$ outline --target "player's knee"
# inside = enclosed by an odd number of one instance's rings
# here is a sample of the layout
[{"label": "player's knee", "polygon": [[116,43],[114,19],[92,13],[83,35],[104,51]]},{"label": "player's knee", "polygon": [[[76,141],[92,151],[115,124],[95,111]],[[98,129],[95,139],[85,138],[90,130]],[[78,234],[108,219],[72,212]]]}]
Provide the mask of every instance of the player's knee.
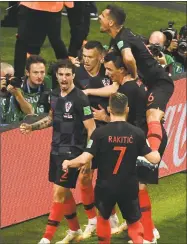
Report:
[{"label": "player's knee", "polygon": [[146,112],[146,116],[147,120],[148,123],[154,121],[159,121],[163,118],[164,114],[164,112],[158,108],[156,109],[152,109],[154,108],[150,109]]},{"label": "player's knee", "polygon": [[71,197],[71,193],[69,189],[66,189],[62,187],[61,188],[55,189],[53,195],[53,201],[56,202],[65,203],[63,202]]}]

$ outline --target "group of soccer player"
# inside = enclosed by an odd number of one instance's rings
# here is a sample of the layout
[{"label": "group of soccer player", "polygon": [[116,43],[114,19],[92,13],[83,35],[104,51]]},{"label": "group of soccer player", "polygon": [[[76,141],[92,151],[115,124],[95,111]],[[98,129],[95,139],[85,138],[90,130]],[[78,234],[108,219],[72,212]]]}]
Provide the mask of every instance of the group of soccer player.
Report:
[{"label": "group of soccer player", "polygon": [[[105,32],[111,36],[110,48],[107,52],[99,41],[88,41],[83,48],[81,67],[75,67],[70,60],[62,60],[57,62],[56,69],[56,75],[59,86],[51,92],[50,100],[51,108],[48,116],[41,120],[32,124],[21,124],[20,129],[23,134],[36,130],[53,126],[53,133],[50,157],[49,176],[49,181],[54,183],[53,200],[45,232],[39,243],[48,244],[50,243],[62,218],[66,218],[69,228],[67,235],[62,241],[56,242],[56,244],[68,243],[91,237],[96,230],[100,244],[109,244],[111,235],[128,229],[128,234],[133,243],[156,243],[159,234],[153,223],[151,211],[151,202],[145,185],[150,183],[158,184],[158,166],[167,143],[167,136],[163,126],[164,113],[168,102],[174,90],[173,81],[157,62],[142,41],[128,29],[123,26],[126,16],[123,9],[115,5],[108,5],[99,17],[101,32]],[[88,220],[88,224],[82,233],[76,213],[76,204],[70,189],[76,187],[77,178],[79,182],[82,201]],[[117,203],[124,219],[124,223],[120,227],[115,208]],[[96,184],[94,190],[92,183],[93,171],[98,168]]]}]

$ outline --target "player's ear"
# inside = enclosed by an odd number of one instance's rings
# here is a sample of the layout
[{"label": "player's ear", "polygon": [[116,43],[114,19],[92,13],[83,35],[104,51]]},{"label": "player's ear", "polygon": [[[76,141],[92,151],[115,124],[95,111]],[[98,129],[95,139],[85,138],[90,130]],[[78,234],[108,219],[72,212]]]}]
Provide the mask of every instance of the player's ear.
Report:
[{"label": "player's ear", "polygon": [[73,79],[75,78],[75,73],[72,75]]},{"label": "player's ear", "polygon": [[121,74],[124,73],[124,68],[122,66],[119,70],[119,71]]},{"label": "player's ear", "polygon": [[109,24],[108,22],[110,28],[111,27],[114,25],[114,21],[113,20],[109,20]]},{"label": "player's ear", "polygon": [[25,72],[26,76],[30,77],[29,76],[29,71],[27,69]]}]

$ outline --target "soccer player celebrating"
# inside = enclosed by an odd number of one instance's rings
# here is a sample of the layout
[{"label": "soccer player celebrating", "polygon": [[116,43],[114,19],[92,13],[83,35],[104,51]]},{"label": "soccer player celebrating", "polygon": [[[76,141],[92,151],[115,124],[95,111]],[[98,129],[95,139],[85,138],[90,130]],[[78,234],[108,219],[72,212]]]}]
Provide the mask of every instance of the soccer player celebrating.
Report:
[{"label": "soccer player celebrating", "polygon": [[[91,88],[97,88],[106,87],[113,83],[110,80],[105,74],[105,69],[103,63],[104,56],[105,50],[100,42],[96,41],[88,41],[84,46],[82,54],[82,62],[79,67],[76,68],[74,82],[75,86],[83,90]],[[94,169],[88,168],[85,172],[85,169],[80,171],[79,177],[81,197],[82,201],[86,214],[88,218],[88,224],[85,229],[83,233],[83,239],[89,238],[94,232],[96,228],[96,220],[97,222],[96,214],[96,210],[94,204],[94,195],[92,183],[92,178]],[[104,97],[94,96],[88,96],[90,103],[91,107],[97,108],[101,107],[107,110],[108,102],[108,98]],[[112,234],[115,234],[118,228],[119,221],[114,208],[110,221],[111,226],[112,230]],[[104,125],[106,122],[96,120],[96,126],[98,127]]]},{"label": "soccer player celebrating", "polygon": [[73,168],[79,167],[86,164],[95,157],[96,161],[97,161],[98,173],[95,190],[95,203],[99,213],[97,221],[97,232],[99,244],[110,243],[111,230],[110,225],[108,220],[115,204],[117,203],[124,219],[126,219],[128,224],[128,233],[133,242],[134,243],[143,244],[143,228],[139,220],[141,215],[138,200],[138,180],[136,174],[136,160],[139,155],[146,157],[146,159],[156,164],[161,160],[158,151],[153,151],[148,147],[144,133],[141,129],[126,122],[126,119],[128,111],[128,99],[124,94],[116,93],[111,95],[109,102],[110,123],[100,128],[97,128],[93,133],[85,151],[78,157],[72,160],[65,160],[62,165],[63,170],[68,170],[67,172]]},{"label": "soccer player celebrating", "polygon": [[163,118],[167,103],[172,95],[174,90],[174,85],[172,79],[168,76],[167,72],[163,69],[153,57],[142,41],[137,36],[132,33],[130,29],[123,27],[126,17],[124,10],[117,6],[113,5],[108,5],[99,17],[100,25],[100,31],[108,33],[112,37],[111,46],[116,50],[122,55],[123,61],[128,70],[131,74],[134,79],[138,77],[138,72],[143,77],[143,81],[146,85],[148,89],[147,108],[146,114],[148,127],[148,135],[147,135],[150,146],[153,150],[158,150],[162,139],[162,130],[160,121]]},{"label": "soccer player celebrating", "polygon": [[[127,120],[130,124],[140,127],[147,135],[146,110],[146,102],[147,94],[145,85],[138,80],[134,80],[128,72],[124,66],[123,61],[121,56],[117,56],[115,52],[110,52],[105,56],[104,60],[104,64],[108,77],[113,81],[113,85],[98,89],[88,89],[84,91],[86,94],[98,96],[109,96],[117,91],[124,94],[128,97],[129,114]],[[154,237],[159,238],[159,234],[153,223],[151,209],[151,202],[146,188],[146,184],[158,184],[158,167],[151,167],[151,165],[144,162],[145,160],[141,158],[138,158],[137,172],[140,183],[139,200],[142,214],[141,221],[144,228],[144,237],[146,241],[150,242],[155,241]],[[110,121],[110,119],[107,115],[104,109],[99,110],[94,108],[94,118],[99,120]],[[162,123],[162,133],[163,135],[159,150],[160,155],[162,156],[166,147],[167,143],[167,137],[166,132]],[[118,228],[118,232],[124,231],[127,227],[125,222]]]},{"label": "soccer player celebrating", "polygon": [[[79,170],[75,169],[70,170],[68,173],[62,170],[61,163],[66,159],[71,159],[81,154],[86,144],[86,142],[95,128],[95,124],[88,99],[81,90],[75,87],[73,81],[75,74],[74,66],[70,60],[62,60],[57,63],[56,68],[57,66],[56,75],[60,87],[52,91],[51,98],[51,111],[47,117],[37,122],[30,125],[25,123],[20,126],[20,130],[24,135],[34,130],[44,129],[52,124],[53,128],[53,134],[50,158],[49,181],[54,183],[54,194],[53,203],[48,220],[48,223],[43,237],[39,243],[42,244],[46,244],[50,243],[63,216],[65,216],[68,221],[69,228],[68,235],[61,241],[56,243],[68,243],[73,240],[77,240],[81,238],[82,234],[76,214],[76,205],[73,197],[70,188],[75,188]],[[85,127],[87,133],[83,132]]]}]

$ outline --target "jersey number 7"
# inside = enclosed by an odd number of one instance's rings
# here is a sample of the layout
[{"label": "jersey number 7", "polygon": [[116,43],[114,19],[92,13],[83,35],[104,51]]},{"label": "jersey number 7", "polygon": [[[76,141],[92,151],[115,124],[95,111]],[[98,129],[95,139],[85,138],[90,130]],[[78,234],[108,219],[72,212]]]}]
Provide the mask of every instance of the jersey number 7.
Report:
[{"label": "jersey number 7", "polygon": [[118,171],[123,158],[126,151],[126,147],[121,147],[115,146],[113,149],[113,150],[118,151],[120,151],[120,153],[115,166],[114,171],[113,169],[113,174],[117,174]]}]

